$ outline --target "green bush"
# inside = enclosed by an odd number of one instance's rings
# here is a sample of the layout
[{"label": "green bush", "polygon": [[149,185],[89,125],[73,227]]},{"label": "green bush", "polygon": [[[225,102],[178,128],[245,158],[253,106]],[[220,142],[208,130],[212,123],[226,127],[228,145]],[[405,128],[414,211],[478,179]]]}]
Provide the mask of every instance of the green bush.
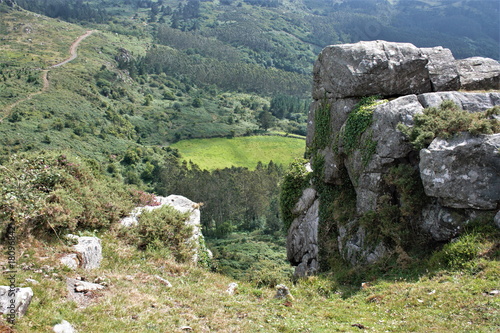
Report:
[{"label": "green bush", "polygon": [[190,213],[182,213],[170,206],[166,205],[153,211],[143,211],[140,216],[139,222],[137,226],[133,227],[129,235],[130,240],[141,249],[160,250],[162,247],[168,249],[175,259],[181,262],[189,261],[193,256],[197,244],[189,240],[192,236],[193,228],[185,223]]},{"label": "green bush", "polygon": [[6,225],[12,223],[26,235],[33,231],[48,234],[107,228],[131,210],[132,204],[128,190],[124,186],[105,177],[98,176],[82,161],[71,156],[50,153],[13,155],[8,162],[0,167],[0,215],[2,222],[1,229],[4,229]]},{"label": "green bush", "polygon": [[500,133],[500,122],[492,116],[500,114],[500,105],[483,112],[472,112],[465,111],[451,101],[443,101],[439,107],[432,107],[424,109],[423,113],[416,114],[414,117],[414,126],[407,126],[400,123],[397,128],[408,137],[415,148],[419,150],[426,147],[437,137],[448,139],[461,132],[469,132],[474,135]]},{"label": "green bush", "polygon": [[476,266],[474,260],[478,256],[481,245],[481,240],[479,234],[475,233],[469,233],[461,236],[458,239],[447,244],[439,251],[435,252],[430,259],[430,263],[431,267],[440,268],[445,268],[453,270],[472,269]]}]

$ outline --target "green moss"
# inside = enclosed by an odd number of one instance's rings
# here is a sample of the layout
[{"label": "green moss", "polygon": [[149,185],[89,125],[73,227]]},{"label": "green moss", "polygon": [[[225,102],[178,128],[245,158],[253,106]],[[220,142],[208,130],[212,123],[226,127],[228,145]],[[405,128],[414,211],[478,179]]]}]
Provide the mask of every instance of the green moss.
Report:
[{"label": "green moss", "polygon": [[281,216],[286,230],[290,227],[293,220],[296,216],[292,212],[293,208],[300,198],[304,189],[307,187],[310,178],[309,173],[305,168],[306,160],[302,159],[297,159],[291,163],[289,169],[283,178],[282,183],[280,188],[279,203]]},{"label": "green moss", "polygon": [[[362,143],[360,142],[361,136],[368,128],[372,123],[372,117],[375,106],[386,101],[380,101],[380,96],[370,96],[362,99],[349,114],[345,127],[341,135],[345,153],[348,154],[352,153],[353,151],[362,147]],[[373,151],[373,143],[366,145],[368,151]]]},{"label": "green moss", "polygon": [[448,139],[461,132],[468,132],[474,135],[500,133],[500,122],[492,116],[500,114],[500,105],[483,112],[472,112],[465,111],[451,101],[443,101],[439,107],[432,107],[424,109],[423,113],[416,114],[414,117],[414,126],[408,126],[400,123],[397,128],[408,137],[410,141],[417,150],[425,148],[437,137]]},{"label": "green moss", "polygon": [[315,112],[314,119],[314,134],[312,146],[312,150],[316,151],[320,149],[324,149],[329,144],[331,133],[331,117],[330,110],[331,106],[325,98],[321,103]]}]

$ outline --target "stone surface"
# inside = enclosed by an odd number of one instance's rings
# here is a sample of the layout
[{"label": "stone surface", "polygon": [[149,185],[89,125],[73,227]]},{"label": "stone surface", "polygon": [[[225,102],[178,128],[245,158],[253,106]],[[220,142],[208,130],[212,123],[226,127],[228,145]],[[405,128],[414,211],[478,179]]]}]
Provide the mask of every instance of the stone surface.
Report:
[{"label": "stone surface", "polygon": [[7,315],[7,319],[12,318],[12,316],[16,316],[20,317],[25,315],[33,297],[33,290],[29,287],[24,288],[5,286],[0,286],[0,313]]},{"label": "stone surface", "polygon": [[68,254],[60,258],[60,262],[65,266],[73,270],[77,269],[79,265],[79,261],[78,257],[76,253],[71,253],[73,254]]},{"label": "stone surface", "polygon": [[230,295],[234,295],[238,287],[238,284],[234,282],[233,282],[229,284],[227,289],[226,292],[227,293]]},{"label": "stone surface", "polygon": [[420,172],[425,191],[428,196],[437,198],[441,205],[453,208],[469,208],[485,210],[492,210],[497,208],[500,203],[500,155],[499,151],[500,145],[500,134],[490,135],[483,135],[476,137],[469,134],[463,134],[450,140],[436,138],[428,148],[420,151]]},{"label": "stone surface", "polygon": [[450,100],[464,110],[471,112],[481,112],[500,104],[500,92],[483,93],[451,92],[437,92],[435,93],[427,93],[419,95],[418,99],[424,108],[433,107],[437,107],[444,101]]},{"label": "stone surface", "polygon": [[431,84],[432,91],[443,91],[458,90],[460,87],[460,79],[455,60],[450,50],[442,47],[436,47],[432,48],[422,48],[420,49],[429,60],[427,67]]},{"label": "stone surface", "polygon": [[422,216],[423,218],[421,227],[432,236],[433,239],[437,241],[447,241],[459,235],[468,217],[466,214],[454,209],[443,207],[437,203],[433,203],[426,206],[422,211]]},{"label": "stone surface", "polygon": [[500,211],[498,211],[494,218],[494,222],[496,226],[500,229]]},{"label": "stone surface", "polygon": [[322,50],[314,66],[313,72],[314,78],[313,98],[319,100],[325,96],[331,98],[362,97],[372,95],[393,96],[428,92],[432,91],[431,83],[427,68],[428,58],[420,49],[409,43],[395,43],[383,41],[371,41],[352,44],[332,45]]},{"label": "stone surface", "polygon": [[317,255],[318,257],[318,226],[319,200],[315,198],[315,191],[311,189],[305,189],[300,201],[309,203],[308,207],[301,206],[301,213],[292,223],[288,231],[287,244],[287,258],[295,268],[295,275],[300,276],[304,276],[316,272],[318,268]]},{"label": "stone surface", "polygon": [[275,298],[280,299],[289,299],[293,300],[293,296],[291,294],[289,289],[286,285],[280,284],[275,287],[276,291],[276,293]]},{"label": "stone surface", "polygon": [[480,57],[473,57],[471,58],[463,59],[456,62],[460,77],[461,89],[468,90],[479,90],[500,89],[500,64],[496,60]]},{"label": "stone surface", "polygon": [[171,288],[172,286],[172,284],[167,280],[163,278],[158,275],[155,275],[155,278],[168,288]]},{"label": "stone surface", "polygon": [[61,323],[58,324],[53,327],[53,331],[56,333],[72,333],[76,332],[75,330],[70,323],[65,320],[62,320]]},{"label": "stone surface", "polygon": [[86,236],[80,237],[72,235],[77,242],[73,247],[75,251],[78,255],[78,259],[80,260],[80,267],[87,270],[99,268],[102,258],[102,251],[101,240],[97,237],[92,237]]},{"label": "stone surface", "polygon": [[343,258],[353,266],[363,264],[373,264],[380,260],[390,252],[381,240],[373,246],[366,243],[366,231],[364,227],[358,225],[358,221],[354,220],[343,226],[339,226],[339,235],[337,238],[339,249],[339,251]]}]

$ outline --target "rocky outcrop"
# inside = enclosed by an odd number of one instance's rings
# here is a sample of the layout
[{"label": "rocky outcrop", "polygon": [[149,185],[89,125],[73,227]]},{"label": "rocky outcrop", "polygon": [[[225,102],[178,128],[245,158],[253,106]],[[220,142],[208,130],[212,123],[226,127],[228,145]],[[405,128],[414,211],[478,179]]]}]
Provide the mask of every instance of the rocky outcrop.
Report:
[{"label": "rocky outcrop", "polygon": [[[424,150],[418,152],[398,128],[398,124],[414,126],[414,116],[429,107],[437,107],[444,101],[452,101],[464,110],[471,112],[484,111],[500,104],[500,64],[493,59],[477,58],[455,60],[449,50],[441,47],[429,48],[418,48],[411,44],[375,41],[329,46],[322,51],[314,67],[313,103],[308,118],[308,133],[306,142],[312,161],[322,160],[321,170],[314,170],[327,187],[340,189],[351,187],[355,193],[355,213],[348,218],[330,217],[334,222],[328,237],[338,253],[352,265],[374,263],[394,251],[394,245],[386,242],[380,227],[382,211],[386,214],[385,219],[390,221],[390,209],[407,209],[404,196],[397,179],[389,179],[391,172],[402,166],[414,174],[418,187],[423,189],[418,211],[406,212],[412,225],[436,241],[447,241],[459,234],[464,226],[483,212],[496,212],[500,207],[500,175],[499,134],[475,136],[464,134],[448,140],[437,138]],[[287,243],[289,261],[296,266],[296,275],[305,275],[317,270],[320,264],[328,259],[319,257],[325,250],[317,234],[325,221],[319,220],[320,206],[332,203],[321,201],[322,196],[315,187],[305,190],[294,211],[296,218],[289,229]],[[371,106],[371,122],[358,137],[359,143],[355,148],[346,133],[350,116],[362,97],[379,95],[381,100]],[[317,123],[326,120],[318,118],[318,111],[326,107],[329,114],[327,145],[317,146]],[[400,228],[397,215],[393,227]],[[478,89],[488,92],[465,92]]]}]

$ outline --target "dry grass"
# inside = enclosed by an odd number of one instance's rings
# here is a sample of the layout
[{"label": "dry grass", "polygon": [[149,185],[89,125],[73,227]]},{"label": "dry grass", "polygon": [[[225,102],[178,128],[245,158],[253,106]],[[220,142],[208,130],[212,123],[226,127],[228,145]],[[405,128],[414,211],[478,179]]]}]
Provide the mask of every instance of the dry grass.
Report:
[{"label": "dry grass", "polygon": [[[64,319],[72,323],[79,332],[181,332],[189,327],[195,332],[356,332],[362,327],[371,332],[410,332],[455,331],[493,332],[500,327],[500,297],[488,295],[489,291],[500,288],[500,265],[498,261],[481,259],[481,270],[473,274],[464,272],[427,274],[413,280],[379,278],[359,290],[347,292],[327,276],[304,279],[293,285],[287,282],[294,297],[293,301],[274,299],[275,291],[270,288],[258,288],[250,284],[238,281],[239,286],[235,295],[230,295],[225,292],[229,283],[234,281],[225,276],[163,258],[160,253],[142,252],[116,238],[115,233],[102,234],[104,259],[101,268],[94,271],[70,271],[59,266],[56,259],[68,248],[57,243],[49,244],[32,238],[19,246],[22,254],[19,263],[28,270],[20,270],[17,277],[21,285],[29,285],[33,288],[35,296],[26,316],[18,320],[16,327],[17,332],[50,332],[53,325]],[[88,282],[103,276],[110,285],[103,291],[89,294],[87,306],[80,306],[67,297],[65,277],[84,277]],[[173,285],[170,289],[158,280],[155,275],[161,276]],[[41,282],[35,286],[23,281],[28,277]],[[45,265],[52,266],[53,270],[44,269],[41,274],[35,271]],[[0,284],[6,284],[3,276]]]}]

